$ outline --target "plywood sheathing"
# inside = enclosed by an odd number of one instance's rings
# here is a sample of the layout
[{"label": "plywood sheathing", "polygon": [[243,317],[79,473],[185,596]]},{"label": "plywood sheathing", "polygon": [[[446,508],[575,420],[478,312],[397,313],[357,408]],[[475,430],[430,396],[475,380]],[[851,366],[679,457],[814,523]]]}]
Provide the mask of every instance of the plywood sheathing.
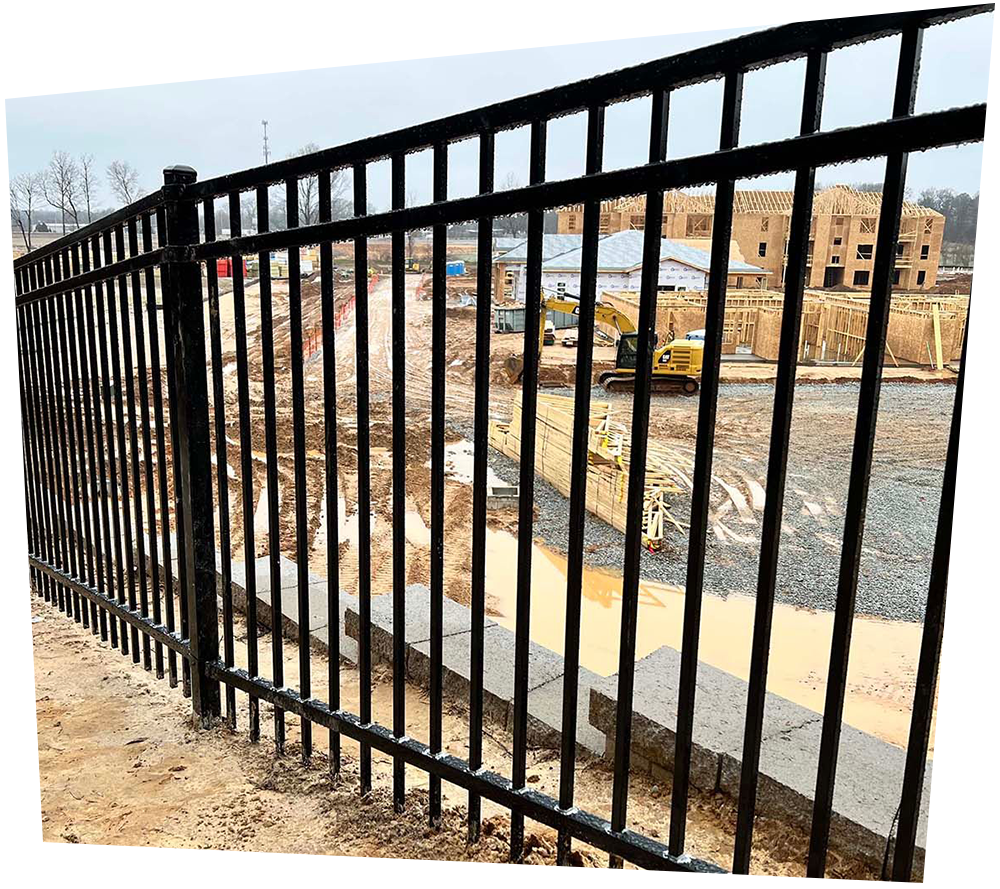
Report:
[{"label": "plywood sheathing", "polygon": [[[807,265],[807,286],[820,287],[838,283],[863,286],[866,272],[869,280],[873,270],[875,241],[882,197],[878,192],[862,192],[845,185],[833,185],[814,195],[810,235],[810,259]],[[735,192],[732,222],[732,237],[746,261],[770,271],[771,281],[780,284],[785,268],[793,195],[792,191],[744,190]],[[895,262],[900,290],[931,290],[936,284],[945,220],[939,212],[909,201],[903,203],[898,252]],[[662,236],[710,249],[715,208],[715,194],[669,191],[664,194]],[[601,234],[645,228],[645,198],[641,196],[604,201],[601,205],[599,227]],[[557,211],[559,233],[582,233],[583,205],[571,205]]]},{"label": "plywood sheathing", "polygon": [[[609,403],[593,401],[590,407],[586,496],[586,509],[624,533],[627,521],[628,481],[631,453],[631,438],[625,426],[612,417]],[[685,527],[669,512],[669,497],[684,490],[679,486],[690,476],[689,457],[650,440],[648,444],[642,523],[644,545],[657,550],[670,529],[681,530]],[[566,497],[570,496],[574,398],[540,393],[537,408],[535,471]],[[491,420],[489,434],[490,445],[513,460],[520,460],[521,428],[521,406],[519,396],[512,399],[512,417],[509,423]]]},{"label": "plywood sheathing", "polygon": [[[937,312],[943,365],[960,359],[969,300],[966,296],[931,297],[925,294],[893,294],[887,339],[889,360],[938,367],[934,317]],[[807,291],[804,295],[798,359],[852,362],[860,355],[866,336],[869,299],[867,295]],[[749,347],[752,353],[763,360],[777,360],[783,309],[783,294],[770,291],[731,291],[727,293],[723,332],[723,353],[734,353],[738,346]],[[702,292],[660,293],[657,300],[656,329],[659,343],[667,343],[672,337],[683,338],[689,331],[704,328],[707,297]],[[629,292],[602,292],[601,300],[612,305],[638,323],[639,293]],[[605,332],[613,336],[615,332],[609,328]]]}]

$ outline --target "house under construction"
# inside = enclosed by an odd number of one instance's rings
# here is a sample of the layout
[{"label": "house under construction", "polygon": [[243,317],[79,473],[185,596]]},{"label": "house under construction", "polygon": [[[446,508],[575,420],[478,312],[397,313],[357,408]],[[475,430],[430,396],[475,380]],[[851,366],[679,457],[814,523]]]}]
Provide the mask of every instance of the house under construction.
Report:
[{"label": "house under construction", "polygon": [[[806,287],[827,288],[842,285],[864,289],[870,286],[882,194],[874,192],[861,192],[846,185],[834,185],[815,194],[807,260]],[[768,270],[771,287],[784,282],[793,191],[749,190],[735,193],[732,236],[746,260]],[[945,219],[938,211],[904,201],[893,283],[903,291],[928,290],[936,284]],[[675,190],[665,193],[662,237],[674,239],[705,239],[706,250],[713,231],[714,194],[691,194]],[[637,196],[602,203],[599,231],[603,234],[632,229],[645,229],[645,197]],[[559,234],[581,234],[583,229],[583,205],[565,207],[558,212]]]}]

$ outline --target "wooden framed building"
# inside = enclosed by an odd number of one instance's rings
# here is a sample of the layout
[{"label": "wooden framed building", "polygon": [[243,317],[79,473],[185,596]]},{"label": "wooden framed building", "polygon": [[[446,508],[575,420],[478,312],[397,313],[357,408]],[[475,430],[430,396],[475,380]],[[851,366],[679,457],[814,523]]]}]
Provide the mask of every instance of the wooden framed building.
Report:
[{"label": "wooden framed building", "polygon": [[[881,200],[879,192],[861,192],[846,185],[835,185],[817,192],[814,200],[806,283],[808,287],[827,288],[843,285],[863,289],[870,286]],[[780,286],[784,280],[793,192],[789,191],[746,191],[736,191],[734,203],[733,236],[745,260],[768,270],[770,287]],[[936,283],[944,229],[945,217],[937,211],[904,201],[900,233],[896,248],[894,285],[904,291],[930,290]],[[708,250],[714,221],[714,194],[692,194],[674,190],[664,194],[663,237],[703,242]],[[602,203],[600,228],[601,234],[644,229],[645,197],[639,196]],[[583,206],[564,207],[558,213],[558,233],[565,234],[582,233]]]}]

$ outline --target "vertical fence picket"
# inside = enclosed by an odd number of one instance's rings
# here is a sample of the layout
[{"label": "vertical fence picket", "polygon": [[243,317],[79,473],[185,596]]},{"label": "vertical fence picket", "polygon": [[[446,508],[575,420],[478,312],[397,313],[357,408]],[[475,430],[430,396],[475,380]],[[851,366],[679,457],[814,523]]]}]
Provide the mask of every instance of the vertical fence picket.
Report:
[{"label": "vertical fence picket", "polygon": [[[113,598],[114,583],[112,567],[112,543],[109,518],[106,458],[108,453],[105,437],[102,403],[103,380],[98,362],[98,341],[99,333],[96,321],[96,295],[101,286],[98,282],[92,291],[87,288],[85,301],[88,338],[88,357],[91,386],[93,415],[93,436],[95,451],[91,457],[96,459],[100,484],[95,501],[100,507],[100,536],[96,537],[95,562],[98,569],[98,591],[109,598]],[[113,616],[109,615],[107,609],[102,609],[99,616],[102,642],[109,639],[113,648],[117,645],[117,625]],[[96,270],[98,264],[97,251],[98,245],[96,237],[83,252],[83,268],[86,273],[91,263]],[[95,511],[95,530],[98,524],[98,517]],[[103,540],[103,562],[101,548]]]},{"label": "vertical fence picket", "polygon": [[[234,328],[237,372],[237,388],[240,446],[240,477],[243,529],[244,572],[247,628],[246,632],[248,673],[252,678],[259,675],[255,531],[254,527],[253,468],[247,335],[244,284],[244,261],[241,253],[231,255],[233,280]],[[240,192],[229,192],[228,199],[231,237],[240,237],[243,231]],[[260,737],[259,714],[259,698],[251,693],[249,697],[249,736],[252,743],[258,742]]]},{"label": "vertical fence picket", "polygon": [[[297,246],[288,251],[290,361],[292,384],[292,405],[297,592],[299,667],[299,695],[307,700],[311,695],[309,570],[308,521],[306,495],[306,461],[302,318],[301,271],[300,252]],[[298,179],[292,178],[285,182],[286,225],[290,229],[298,228],[300,223]],[[303,761],[309,761],[312,751],[312,727],[308,720],[301,719],[301,744]]]},{"label": "vertical fence picket", "polygon": [[[328,676],[328,698],[331,709],[340,710],[340,567],[338,501],[336,362],[333,244],[324,240],[320,245],[320,281],[322,318],[324,466],[327,554]],[[331,174],[329,170],[321,170],[318,181],[318,214],[320,223],[332,220]],[[339,774],[341,763],[341,734],[332,728],[329,733],[329,767],[332,774]]]},{"label": "vertical fence picket", "polygon": [[[735,873],[749,873],[755,810],[756,806],[771,630],[775,593],[798,350],[816,168],[805,167],[796,171],[789,231],[788,251],[767,473],[761,549],[752,640],[733,869]],[[827,54],[822,50],[814,50],[808,55],[801,119],[800,134],[806,135],[820,129]]]},{"label": "vertical fence picket", "polygon": [[[432,753],[439,753],[442,748],[443,670],[444,528],[445,482],[444,472],[445,404],[446,290],[447,225],[434,225],[432,232],[432,313],[431,376],[431,465],[430,498],[431,502],[430,549],[430,647],[429,741]],[[433,150],[433,200],[437,203],[447,201],[447,143],[437,143]],[[441,811],[441,777],[431,774],[429,781],[428,819],[432,827],[440,827]]]},{"label": "vertical fence picket", "polygon": [[[71,326],[71,308],[68,302],[70,294],[66,292],[56,296],[58,349],[62,387],[60,395],[62,401],[61,434],[64,447],[65,493],[67,500],[65,507],[69,524],[66,534],[66,542],[69,558],[69,573],[76,579],[81,578],[83,561],[78,548],[82,533],[77,483],[78,477],[75,426],[75,400],[73,396],[73,377],[69,364],[68,351]],[[81,622],[80,599],[77,590],[72,590],[73,617],[76,622]],[[69,278],[68,257],[63,252],[63,278]]]},{"label": "vertical fence picket", "polygon": [[[524,337],[524,367],[521,382],[521,436],[518,525],[513,716],[513,746],[512,783],[517,790],[526,786],[531,584],[531,562],[533,543],[536,408],[541,336],[545,322],[540,318],[541,276],[544,213],[541,209],[529,210],[527,228],[526,301]],[[545,181],[547,121],[538,119],[531,122],[529,165],[529,181],[533,186]],[[511,814],[510,859],[518,862],[523,855],[524,833],[524,816],[517,811]]]},{"label": "vertical fence picket", "polygon": [[[361,687],[359,714],[363,723],[368,724],[372,721],[371,585],[371,526],[366,517],[370,515],[371,495],[370,481],[369,374],[369,307],[368,246],[367,237],[355,238],[354,251],[356,353],[356,414],[358,450],[357,476],[358,552],[359,646],[358,668]],[[353,169],[354,216],[367,216],[367,167],[363,162]],[[371,791],[371,746],[363,741],[360,746],[360,788],[363,795]]]},{"label": "vertical fence picket", "polygon": [[[108,283],[107,321],[110,338],[111,375],[110,386],[114,403],[117,438],[117,451],[120,474],[120,491],[117,499],[121,515],[121,528],[124,538],[123,550],[124,564],[120,569],[124,584],[123,602],[127,602],[129,608],[134,611],[136,606],[134,542],[132,536],[132,503],[129,476],[129,461],[127,435],[124,408],[126,389],[122,365],[125,336],[120,327],[127,315],[126,276],[118,276],[117,285],[121,308],[120,313],[116,305],[115,294],[110,279]],[[130,652],[134,663],[139,663],[140,657],[138,631],[135,626],[130,626]],[[113,261],[112,232],[108,230],[105,234],[105,249],[109,262]],[[113,232],[119,255],[123,252],[120,226]],[[120,627],[124,636],[127,624],[123,621]]]},{"label": "vertical fence picket", "polygon": [[[631,450],[627,497],[628,509],[622,589],[622,611],[620,632],[612,819],[613,830],[624,830],[626,825],[630,761],[636,637],[637,631],[640,563],[644,530],[642,523],[652,370],[652,354],[655,343],[656,300],[661,246],[661,221],[663,213],[663,190],[654,190],[647,193],[643,246],[637,350],[631,433]],[[648,157],[651,164],[665,159],[669,111],[669,92],[661,90],[653,94]],[[615,868],[623,866],[622,859],[612,855],[609,864]],[[588,414],[575,416],[575,423],[582,423],[589,419]]]},{"label": "vertical fence picket", "polygon": [[[880,209],[862,371],[845,518],[844,540],[841,553],[829,668],[827,682],[807,870],[809,877],[821,877],[825,874],[852,631],[882,375],[891,301],[892,279],[904,197],[908,153],[896,150],[888,153]],[[913,114],[924,29],[916,24],[903,32],[898,62],[893,118],[907,117]]]},{"label": "vertical fence picket", "polygon": [[[116,455],[115,440],[115,414],[112,409],[112,400],[118,401],[116,386],[116,376],[112,376],[109,364],[108,332],[109,324],[106,312],[110,311],[113,324],[114,285],[109,278],[103,286],[99,285],[95,287],[96,298],[97,334],[101,364],[101,379],[103,396],[104,436],[104,445],[107,458],[107,480],[109,487],[111,526],[111,544],[108,555],[110,560],[112,545],[114,557],[113,570],[113,587],[109,568],[109,589],[114,589],[119,604],[124,604],[126,600],[122,549],[121,500],[119,493],[118,461],[123,457],[119,449]],[[96,269],[100,258],[102,266],[111,262],[111,241],[109,231],[102,241],[94,237],[94,263]],[[119,619],[117,628],[120,638],[119,649],[124,657],[129,653],[128,627],[124,619]],[[107,293],[107,310],[104,299]]]},{"label": "vertical fence picket", "polygon": [[[393,231],[391,247],[391,285],[392,423],[392,508],[393,680],[393,734],[397,739],[406,735],[405,693],[406,651],[405,597],[406,593],[406,542],[405,525],[406,503],[406,423],[405,380],[406,368],[405,249],[406,231]],[[393,211],[405,208],[405,155],[397,154],[391,158],[391,194]],[[393,799],[395,812],[403,812],[405,792],[405,763],[400,757],[395,757],[393,767]]]},{"label": "vertical fence picket", "polygon": [[[230,521],[229,468],[227,442],[223,358],[221,332],[218,264],[209,261],[206,270],[209,310],[209,327],[211,358],[219,532],[224,659],[227,666],[234,666],[235,658]],[[216,226],[214,202],[210,197],[203,202],[203,211],[205,243],[216,241]],[[236,710],[235,689],[227,685],[225,691],[225,711],[227,724],[232,730],[236,729]]]},{"label": "vertical fence picket", "polygon": [[[157,533],[154,458],[150,420],[150,383],[146,355],[145,319],[143,293],[147,302],[152,298],[155,302],[155,280],[153,267],[145,269],[142,288],[137,280],[133,280],[133,310],[136,335],[136,356],[139,387],[139,403],[145,485],[146,513],[145,541],[148,546],[149,558],[149,592],[152,610],[151,615],[154,623],[162,624],[162,615],[160,585],[159,543]],[[156,641],[154,647],[154,663],[157,678],[164,678],[164,655],[162,642]],[[130,248],[135,256],[139,254],[139,223],[134,217],[129,224]],[[149,217],[145,215],[142,220],[142,253],[148,253],[151,248],[148,237]],[[162,455],[157,454],[157,459],[162,460]],[[150,342],[154,341],[150,330]]]},{"label": "vertical fence picket", "polygon": [[[272,680],[277,688],[284,685],[282,628],[283,612],[280,559],[279,494],[275,392],[275,363],[273,333],[271,256],[269,251],[261,251],[258,256],[260,268],[260,318],[265,428],[266,478],[271,626]],[[258,233],[267,232],[269,228],[269,193],[267,185],[260,185],[256,193]],[[285,746],[285,714],[283,708],[275,707],[274,712],[275,747],[278,755],[283,755]]]},{"label": "vertical fence picket", "polygon": [[[577,356],[574,393],[567,571],[561,752],[560,759],[560,807],[567,810],[573,805],[575,781],[582,603],[583,565],[591,385],[592,379],[600,204],[592,200],[584,205]],[[605,109],[602,104],[588,108],[586,158],[586,175],[597,173],[602,169],[604,139]],[[571,836],[564,829],[558,835],[557,864],[568,865],[571,848]]]},{"label": "vertical fence picket", "polygon": [[[674,781],[672,790],[669,845],[673,854],[683,854],[685,844],[692,750],[698,657],[714,442],[734,197],[735,180],[730,178],[717,181],[705,328],[705,339],[695,455],[683,623],[674,765]],[[725,151],[738,146],[743,86],[743,72],[731,69],[725,77],[720,142],[720,150]]]},{"label": "vertical fence picket", "polygon": [[[164,373],[167,365],[166,356],[170,346],[166,333],[165,312],[157,302],[155,280],[147,279],[147,310],[150,341],[150,350],[157,463],[157,477],[163,562],[164,609],[168,631],[173,632],[176,626],[175,597],[175,581],[171,554],[177,550],[172,545],[169,482],[170,469],[166,443],[168,431],[170,404],[165,420],[164,407]],[[171,687],[176,687],[178,683],[177,659],[175,650],[169,649],[168,654],[168,680]],[[162,246],[166,226],[165,215],[161,207],[156,214],[158,244]],[[148,215],[144,217],[143,233],[144,243],[152,245],[152,217]],[[161,366],[161,328],[160,313],[165,320],[162,324],[164,361]],[[163,273],[161,268],[161,289],[163,284]]]},{"label": "vertical fence picket", "polygon": [[891,879],[900,882],[911,881],[921,801],[923,792],[941,651],[950,562],[966,363],[966,339],[963,346],[952,416],[932,562],[929,586],[914,693],[914,699],[899,810],[899,824],[893,853]]},{"label": "vertical fence picket", "polygon": [[[485,650],[486,552],[486,489],[488,474],[490,327],[492,319],[492,280],[493,218],[481,216],[477,222],[477,282],[474,426],[474,479],[472,525],[470,667],[469,736],[469,765],[474,771],[482,767]],[[495,166],[495,135],[488,130],[479,134],[479,193],[484,195],[493,193]],[[471,789],[468,804],[468,837],[470,842],[478,842],[481,830],[481,796]]]},{"label": "vertical fence picket", "polygon": [[[139,608],[142,615],[149,617],[149,595],[143,519],[142,472],[139,448],[136,387],[133,360],[133,343],[132,320],[134,305],[139,296],[140,282],[139,274],[136,270],[128,279],[125,275],[119,276],[120,317],[122,340],[122,353],[125,400],[128,406],[127,425],[128,447],[132,471],[131,495],[134,526],[134,537],[127,549],[133,562],[133,576],[130,582],[130,607],[135,610],[135,574],[138,575]],[[151,642],[148,634],[142,634],[142,664],[147,671],[152,671]],[[115,230],[119,259],[125,254],[125,231],[122,225]],[[133,225],[129,231],[128,256],[134,256],[138,252],[137,235]],[[137,645],[133,655],[134,662],[138,663],[139,653]],[[136,341],[142,328],[135,328]]]},{"label": "vertical fence picket", "polygon": [[[54,521],[54,549],[57,567],[65,572],[67,568],[66,548],[65,491],[65,476],[62,470],[63,449],[60,445],[60,431],[57,416],[55,374],[55,353],[52,346],[51,329],[53,325],[52,298],[40,302],[39,317],[44,365],[43,390],[45,394],[46,411],[48,418],[48,435],[46,445],[50,455],[51,477],[55,483],[50,488]],[[61,582],[56,587],[56,604],[60,611],[68,611],[68,591]]]},{"label": "vertical fence picket", "polygon": [[[94,472],[93,459],[88,462],[90,429],[88,380],[84,350],[85,343],[82,292],[78,287],[68,298],[72,300],[76,329],[70,332],[70,348],[71,372],[74,383],[73,399],[76,407],[76,436],[80,467],[77,492],[81,502],[83,533],[78,538],[81,566],[80,575],[91,589],[95,584],[95,572],[93,543],[96,529],[91,525],[91,510],[94,487]],[[97,633],[97,604],[92,600],[81,604],[84,614],[84,626]],[[72,273],[75,278],[81,274],[79,244],[72,247]]]}]

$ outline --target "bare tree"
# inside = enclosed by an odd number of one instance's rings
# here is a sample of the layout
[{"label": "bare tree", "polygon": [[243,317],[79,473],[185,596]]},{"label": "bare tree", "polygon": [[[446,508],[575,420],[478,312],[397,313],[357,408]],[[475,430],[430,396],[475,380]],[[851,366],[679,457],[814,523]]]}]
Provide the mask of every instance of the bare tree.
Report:
[{"label": "bare tree", "polygon": [[128,161],[114,160],[108,165],[106,173],[109,185],[114,196],[124,205],[130,204],[141,196],[143,192],[139,185],[139,172]]},{"label": "bare tree", "polygon": [[73,158],[66,151],[54,151],[43,180],[43,193],[46,201],[61,214],[62,234],[66,233],[67,216],[79,226],[79,213],[77,208],[81,195],[80,170]]},{"label": "bare tree", "polygon": [[[298,179],[298,191],[299,205],[298,209],[299,221],[301,225],[311,225],[318,221],[319,185],[317,176],[309,176]],[[314,153],[320,150],[317,144],[310,142],[291,154],[290,157],[302,156]]]},{"label": "bare tree", "polygon": [[85,207],[86,215],[88,225],[93,221],[93,209],[94,201],[97,191],[97,172],[95,166],[95,157],[91,154],[82,154],[79,160],[80,185],[82,197]]},{"label": "bare tree", "polygon": [[[526,232],[527,224],[527,218],[526,213],[512,216],[498,217],[494,220],[494,228],[497,233],[508,236],[519,236]],[[509,172],[496,190],[500,191],[513,190],[521,187],[521,182],[513,172]]]},{"label": "bare tree", "polygon": [[243,235],[257,233],[257,201],[255,192],[250,192],[246,201],[241,200],[240,205],[241,230]]},{"label": "bare tree", "polygon": [[353,195],[348,195],[352,175],[345,170],[336,170],[331,172],[331,197],[332,219],[337,220],[349,218],[353,215]]},{"label": "bare tree", "polygon": [[[300,225],[311,225],[319,222],[319,180],[317,175],[301,177],[298,181],[298,213]],[[347,177],[344,170],[334,170],[330,172],[331,182],[331,203],[334,218],[338,217],[336,210],[338,204],[342,199],[347,187]],[[289,158],[299,157],[315,153],[321,150],[317,144],[310,142],[288,155]],[[283,198],[274,201],[274,209],[280,214],[281,222],[277,219],[271,220],[276,224],[284,224],[285,208],[286,203]]]},{"label": "bare tree", "polygon": [[35,206],[42,197],[42,173],[21,173],[10,180],[10,206],[12,222],[17,225],[25,246],[29,252],[32,248],[32,240],[33,218]]}]

